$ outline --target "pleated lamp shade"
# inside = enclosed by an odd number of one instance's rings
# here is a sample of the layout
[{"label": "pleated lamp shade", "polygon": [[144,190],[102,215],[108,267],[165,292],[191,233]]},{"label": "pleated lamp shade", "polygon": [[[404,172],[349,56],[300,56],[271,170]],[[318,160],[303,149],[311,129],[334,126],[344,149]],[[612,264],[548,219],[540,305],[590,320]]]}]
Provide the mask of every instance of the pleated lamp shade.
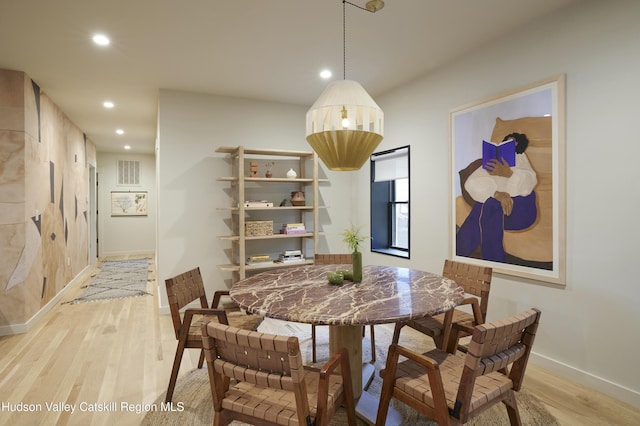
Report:
[{"label": "pleated lamp shade", "polygon": [[311,146],[328,168],[332,170],[343,171],[359,170],[365,163],[383,138],[383,112],[371,97],[358,82],[347,80],[338,80],[331,83],[324,91],[308,111],[306,117],[306,139]]}]

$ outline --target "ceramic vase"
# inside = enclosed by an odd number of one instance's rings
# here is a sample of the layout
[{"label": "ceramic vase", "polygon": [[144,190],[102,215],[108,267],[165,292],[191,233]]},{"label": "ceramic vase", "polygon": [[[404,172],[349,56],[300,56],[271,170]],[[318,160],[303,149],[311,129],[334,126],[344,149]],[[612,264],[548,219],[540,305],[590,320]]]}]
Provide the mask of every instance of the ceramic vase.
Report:
[{"label": "ceramic vase", "polygon": [[286,174],[287,178],[291,179],[295,179],[297,177],[297,173],[291,168]]},{"label": "ceramic vase", "polygon": [[362,252],[352,252],[352,259],[353,281],[355,283],[360,283],[362,280]]},{"label": "ceramic vase", "polygon": [[305,201],[304,192],[302,191],[294,191],[292,192],[291,193],[291,204],[294,206],[303,206],[305,205]]}]

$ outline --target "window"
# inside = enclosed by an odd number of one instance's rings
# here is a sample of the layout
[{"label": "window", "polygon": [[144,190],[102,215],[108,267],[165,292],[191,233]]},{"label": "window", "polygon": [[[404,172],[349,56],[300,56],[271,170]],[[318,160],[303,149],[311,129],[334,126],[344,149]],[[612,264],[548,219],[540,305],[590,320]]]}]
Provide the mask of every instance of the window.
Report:
[{"label": "window", "polygon": [[410,221],[410,192],[409,169],[409,146],[372,154],[370,161],[371,167],[371,251],[380,253],[409,258],[410,241],[409,237]]}]

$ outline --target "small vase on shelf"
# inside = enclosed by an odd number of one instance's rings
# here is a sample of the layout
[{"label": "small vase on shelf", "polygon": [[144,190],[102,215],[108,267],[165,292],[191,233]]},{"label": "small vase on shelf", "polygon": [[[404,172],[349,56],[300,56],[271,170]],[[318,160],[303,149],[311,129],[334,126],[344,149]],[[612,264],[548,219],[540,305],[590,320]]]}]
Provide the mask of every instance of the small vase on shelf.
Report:
[{"label": "small vase on shelf", "polygon": [[294,206],[303,206],[305,205],[305,201],[304,192],[302,191],[294,191],[292,192],[291,193],[291,204]]},{"label": "small vase on shelf", "polygon": [[291,168],[286,174],[287,178],[291,179],[295,179],[297,177],[297,173]]},{"label": "small vase on shelf", "polygon": [[271,161],[269,161],[265,163],[266,170],[265,175],[266,178],[271,178],[272,176],[272,168],[275,164],[275,162]]}]

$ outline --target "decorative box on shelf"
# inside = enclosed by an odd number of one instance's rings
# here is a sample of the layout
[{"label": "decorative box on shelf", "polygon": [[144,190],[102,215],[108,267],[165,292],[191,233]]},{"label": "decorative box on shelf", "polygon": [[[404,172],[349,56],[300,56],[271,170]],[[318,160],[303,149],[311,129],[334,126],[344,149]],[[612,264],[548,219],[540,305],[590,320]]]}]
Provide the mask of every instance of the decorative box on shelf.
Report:
[{"label": "decorative box on shelf", "polygon": [[246,221],[245,224],[245,236],[249,237],[258,236],[264,236],[273,235],[273,221]]},{"label": "decorative box on shelf", "polygon": [[266,200],[248,200],[244,202],[244,206],[247,208],[268,208],[273,207],[273,203]]}]

